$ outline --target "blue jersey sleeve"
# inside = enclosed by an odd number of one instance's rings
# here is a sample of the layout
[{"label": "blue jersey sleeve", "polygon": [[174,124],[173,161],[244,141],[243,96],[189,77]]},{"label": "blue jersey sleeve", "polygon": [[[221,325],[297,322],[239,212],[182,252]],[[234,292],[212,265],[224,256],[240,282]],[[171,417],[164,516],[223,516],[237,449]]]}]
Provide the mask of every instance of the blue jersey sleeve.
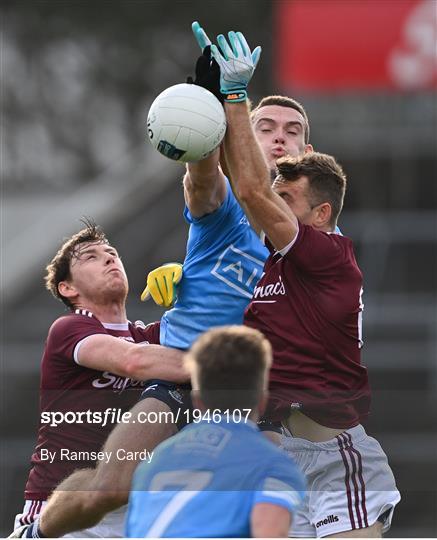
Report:
[{"label": "blue jersey sleeve", "polygon": [[264,503],[269,503],[286,508],[291,513],[295,511],[300,505],[304,498],[306,486],[305,480],[303,475],[291,459],[284,455],[281,459],[277,459],[274,464],[270,464],[266,470],[260,481],[258,489],[255,493],[253,504]]}]

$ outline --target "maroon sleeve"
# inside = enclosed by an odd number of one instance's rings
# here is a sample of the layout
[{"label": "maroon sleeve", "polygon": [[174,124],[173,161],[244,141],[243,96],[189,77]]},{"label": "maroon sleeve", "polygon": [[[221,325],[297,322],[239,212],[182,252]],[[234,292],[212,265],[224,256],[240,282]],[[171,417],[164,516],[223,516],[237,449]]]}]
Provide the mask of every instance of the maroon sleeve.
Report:
[{"label": "maroon sleeve", "polygon": [[286,260],[290,260],[302,269],[308,272],[317,274],[326,272],[344,264],[348,257],[351,241],[345,237],[338,234],[319,231],[310,226],[299,223],[299,229],[297,237],[293,245],[284,257]]},{"label": "maroon sleeve", "polygon": [[98,334],[107,334],[107,332],[100,322],[96,318],[86,315],[76,314],[73,314],[57,319],[51,327],[49,331],[47,342],[47,350],[53,358],[65,358],[73,360],[74,349],[78,342],[91,335]]},{"label": "maroon sleeve", "polygon": [[140,321],[136,321],[134,324],[134,329],[133,334],[137,343],[146,341],[150,344],[160,344],[160,321],[153,322],[146,325]]}]

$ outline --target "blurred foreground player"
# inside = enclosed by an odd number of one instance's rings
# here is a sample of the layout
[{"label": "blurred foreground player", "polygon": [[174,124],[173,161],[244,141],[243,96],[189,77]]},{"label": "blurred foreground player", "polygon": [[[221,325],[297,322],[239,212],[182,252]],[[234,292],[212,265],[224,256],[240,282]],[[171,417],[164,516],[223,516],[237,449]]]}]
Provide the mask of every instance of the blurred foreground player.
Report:
[{"label": "blurred foreground player", "polygon": [[225,150],[234,192],[257,231],[263,231],[270,254],[245,315],[244,324],[258,329],[268,338],[273,348],[273,363],[270,371],[269,398],[265,416],[270,420],[283,422],[293,437],[282,438],[282,444],[293,456],[304,472],[308,483],[307,497],[292,526],[291,535],[300,537],[329,536],[366,537],[379,536],[389,528],[394,508],[400,498],[386,456],[377,442],[366,434],[360,422],[368,416],[370,396],[366,369],[361,365],[362,275],[357,265],[351,240],[333,232],[342,207],[346,181],[343,171],[333,157],[312,152],[299,158],[283,157],[277,162],[278,174],[272,189],[269,171],[254,134],[247,106],[247,85],[255,71],[256,62],[242,33],[229,32],[229,44],[222,34],[218,39],[220,50],[214,44],[211,49],[221,71],[220,81],[228,125],[225,140]]},{"label": "blurred foreground player", "polygon": [[263,437],[255,424],[266,403],[268,373],[271,363],[271,346],[259,331],[240,326],[229,326],[208,331],[196,341],[186,358],[187,367],[191,373],[195,411],[203,419],[189,425],[177,435],[158,446],[152,462],[140,464],[135,474],[129,504],[126,531],[127,537],[283,537],[287,536],[293,514],[303,499],[305,484],[302,474],[288,456]]},{"label": "blurred foreground player", "polygon": [[[129,410],[138,400],[145,379],[160,377],[180,383],[189,378],[183,366],[181,352],[156,345],[149,345],[150,336],[141,322],[133,324],[127,320],[125,305],[128,289],[128,284],[123,265],[114,247],[110,245],[103,232],[91,222],[87,226],[64,243],[47,268],[46,283],[48,289],[70,309],[69,313],[57,319],[50,328],[42,360],[40,398],[41,417],[49,420],[40,424],[37,444],[31,460],[32,466],[26,486],[24,511],[16,517],[15,528],[33,522],[41,511],[47,498],[57,485],[76,469],[93,466],[102,447],[112,428],[119,419],[119,414]],[[113,515],[106,518],[110,527],[119,518]],[[102,522],[102,536],[111,535],[111,528],[106,529]],[[95,535],[96,531],[83,531],[84,536]],[[70,415],[68,420],[62,421],[63,413]]]}]

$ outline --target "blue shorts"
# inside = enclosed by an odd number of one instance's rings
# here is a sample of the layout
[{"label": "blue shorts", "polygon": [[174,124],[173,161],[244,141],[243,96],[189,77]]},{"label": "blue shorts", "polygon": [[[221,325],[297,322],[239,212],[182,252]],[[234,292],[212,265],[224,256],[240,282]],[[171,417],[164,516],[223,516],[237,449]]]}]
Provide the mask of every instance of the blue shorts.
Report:
[{"label": "blue shorts", "polygon": [[177,418],[176,427],[180,430],[187,425],[187,419],[190,415],[185,412],[193,409],[191,397],[191,384],[178,384],[158,379],[154,379],[146,382],[145,388],[141,394],[140,400],[150,398],[156,399],[168,405],[176,420]]},{"label": "blue shorts", "polygon": [[[141,395],[140,400],[150,398],[156,399],[166,404],[170,409],[176,421],[176,427],[180,430],[188,424],[188,420],[192,415],[190,414],[193,409],[191,394],[191,384],[178,384],[158,379],[154,379],[146,382],[146,386]],[[258,428],[262,431],[273,431],[280,434],[284,434],[280,422],[273,422],[267,419],[260,419],[258,422]]]}]

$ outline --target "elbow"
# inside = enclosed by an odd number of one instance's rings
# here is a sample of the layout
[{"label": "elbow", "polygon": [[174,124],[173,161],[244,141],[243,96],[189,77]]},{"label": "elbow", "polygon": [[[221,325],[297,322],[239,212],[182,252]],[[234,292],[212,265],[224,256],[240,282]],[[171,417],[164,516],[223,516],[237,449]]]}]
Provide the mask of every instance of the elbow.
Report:
[{"label": "elbow", "polygon": [[[240,185],[236,190],[236,196],[240,202],[249,207],[254,204],[257,199],[261,199],[266,200],[269,196],[269,192],[263,184],[258,184],[250,182],[246,184]],[[270,186],[268,189],[270,190]]]},{"label": "elbow", "polygon": [[106,490],[102,492],[99,492],[98,496],[94,502],[93,507],[94,512],[99,513],[104,515],[121,507],[128,502],[129,491],[114,491]]},{"label": "elbow", "polygon": [[148,378],[147,373],[150,369],[150,362],[145,353],[144,355],[144,348],[137,345],[133,345],[130,349],[126,355],[125,361],[123,363],[123,375],[132,379],[140,380],[144,380]]},{"label": "elbow", "polygon": [[250,188],[246,189],[242,189],[241,186],[239,189],[235,190],[235,195],[239,202],[243,204],[244,205],[246,205],[248,200],[251,198],[250,195],[251,190]]},{"label": "elbow", "polygon": [[239,185],[235,193],[238,200],[242,203],[246,205],[253,201],[257,193],[257,187],[250,183],[246,185]]},{"label": "elbow", "polygon": [[112,474],[111,475],[98,479],[93,486],[93,491],[90,491],[89,507],[88,510],[100,515],[104,515],[119,508],[128,503],[131,477],[124,476],[115,478]]}]

